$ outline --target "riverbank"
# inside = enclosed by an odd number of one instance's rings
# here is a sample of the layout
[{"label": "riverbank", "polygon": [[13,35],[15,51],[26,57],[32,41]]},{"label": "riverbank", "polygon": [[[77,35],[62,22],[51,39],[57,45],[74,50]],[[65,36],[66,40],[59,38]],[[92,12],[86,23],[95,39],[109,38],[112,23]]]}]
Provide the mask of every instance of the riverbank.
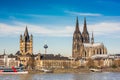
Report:
[{"label": "riverbank", "polygon": [[[91,71],[88,69],[55,69],[54,68],[53,73],[74,73],[85,72],[86,73]],[[46,73],[39,70],[30,70],[28,71],[30,74],[41,73]]]},{"label": "riverbank", "polygon": [[120,72],[120,68],[103,68],[102,71],[105,72]]},{"label": "riverbank", "polygon": [[[87,73],[92,72],[87,68],[83,68],[75,69],[71,69],[67,68],[69,69],[55,69],[54,68],[53,73],[78,73],[82,72],[83,73]],[[103,67],[102,72],[120,72],[120,68],[104,68]],[[29,70],[28,72],[31,74],[40,73],[45,73],[39,70]]]},{"label": "riverbank", "polygon": [[85,72],[90,72],[90,70],[88,69],[56,69],[55,68],[54,73],[75,73],[84,72],[87,73]]}]

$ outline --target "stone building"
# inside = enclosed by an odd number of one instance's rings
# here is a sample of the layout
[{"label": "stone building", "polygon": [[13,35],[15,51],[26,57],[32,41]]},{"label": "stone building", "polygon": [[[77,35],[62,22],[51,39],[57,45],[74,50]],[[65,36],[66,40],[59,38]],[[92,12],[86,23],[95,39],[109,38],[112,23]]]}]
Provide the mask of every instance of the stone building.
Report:
[{"label": "stone building", "polygon": [[79,25],[78,16],[76,20],[76,25],[75,30],[73,36],[72,52],[72,57],[77,58],[89,58],[94,55],[99,54],[107,54],[107,49],[104,45],[103,43],[95,43],[94,40],[94,36],[92,32],[92,36],[90,40],[88,29],[87,31],[87,27],[86,18],[84,18],[84,25],[82,34],[79,28]]},{"label": "stone building", "polygon": [[19,65],[19,61],[17,57],[15,55],[11,54],[7,55],[9,54],[4,54],[0,55],[0,66],[3,67],[12,67],[13,66],[18,67]]},{"label": "stone building", "polygon": [[90,58],[93,60],[94,60],[94,66],[99,67],[111,67],[113,64],[114,58],[111,58],[110,55],[104,54],[98,54],[100,55],[95,55]]},{"label": "stone building", "polygon": [[47,54],[42,55],[40,54],[33,54],[33,45],[32,47],[33,42],[33,38],[32,34],[30,37],[29,35],[27,27],[26,27],[23,37],[21,34],[20,37],[20,51],[17,52],[16,55],[19,59],[20,63],[24,65],[25,68],[30,69],[32,69],[36,68],[34,69],[49,68],[69,68],[73,65],[77,65],[76,64],[75,62],[77,61],[72,62],[75,64],[72,64],[71,59],[70,59],[67,57],[59,56],[61,55]]},{"label": "stone building", "polygon": [[30,59],[33,54],[33,38],[32,33],[30,36],[28,32],[27,25],[24,33],[24,35],[20,35],[20,51],[17,52],[16,55],[19,59],[21,64],[23,64],[25,66],[29,65],[28,64],[29,59]]},{"label": "stone building", "polygon": [[25,30],[23,37],[21,34],[20,37],[20,52],[22,55],[31,54],[33,53],[33,38],[32,33],[30,37],[28,31],[27,26]]},{"label": "stone building", "polygon": [[35,65],[36,69],[39,69],[37,70],[44,68],[69,68],[78,67],[79,65],[79,61],[76,61],[67,57],[62,56],[58,54],[59,55],[50,54],[46,54],[46,55],[38,53],[35,57]]}]

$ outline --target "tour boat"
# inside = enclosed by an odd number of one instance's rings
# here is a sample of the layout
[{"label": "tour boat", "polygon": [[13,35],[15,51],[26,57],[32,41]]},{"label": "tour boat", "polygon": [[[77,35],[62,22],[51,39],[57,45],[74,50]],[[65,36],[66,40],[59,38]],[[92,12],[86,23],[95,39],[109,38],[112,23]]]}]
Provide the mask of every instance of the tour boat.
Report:
[{"label": "tour boat", "polygon": [[0,74],[28,74],[28,71],[24,71],[21,67],[15,68],[16,67],[8,68],[9,67],[5,68],[7,67],[3,67],[1,68],[0,69]]}]

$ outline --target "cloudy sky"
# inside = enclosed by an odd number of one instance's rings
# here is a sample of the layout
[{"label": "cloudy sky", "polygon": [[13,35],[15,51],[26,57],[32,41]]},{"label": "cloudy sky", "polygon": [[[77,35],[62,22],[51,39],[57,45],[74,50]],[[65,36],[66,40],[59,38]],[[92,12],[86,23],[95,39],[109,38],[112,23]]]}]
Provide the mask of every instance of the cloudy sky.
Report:
[{"label": "cloudy sky", "polygon": [[95,40],[95,42],[100,42],[104,43],[108,50],[108,53],[120,53],[120,9],[120,1],[116,0],[1,0],[0,5],[0,54],[3,54],[4,49],[7,51],[5,52],[9,54],[11,53],[15,54],[19,49],[19,40],[20,34],[23,34],[25,30],[26,25],[28,26],[29,34],[33,34],[34,40],[33,44],[34,48],[34,53],[38,53],[39,52],[44,53],[44,49],[43,47],[45,43],[47,43],[49,48],[48,49],[48,53],[61,54],[67,56],[71,56],[72,52],[72,39],[73,33],[75,29],[76,17],[77,15],[79,18],[80,30],[82,33],[84,17],[86,17],[87,21],[87,25],[90,36],[92,31],[94,32]]}]

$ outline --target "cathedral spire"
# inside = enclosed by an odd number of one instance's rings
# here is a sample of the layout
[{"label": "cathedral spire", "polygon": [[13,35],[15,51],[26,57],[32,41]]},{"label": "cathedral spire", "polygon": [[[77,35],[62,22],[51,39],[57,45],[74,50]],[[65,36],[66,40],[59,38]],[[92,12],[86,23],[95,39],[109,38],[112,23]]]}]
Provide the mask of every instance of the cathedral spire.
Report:
[{"label": "cathedral spire", "polygon": [[78,17],[77,15],[76,22],[76,27],[75,32],[80,32],[79,28],[79,24]]},{"label": "cathedral spire", "polygon": [[82,36],[79,28],[79,24],[78,15],[76,18],[76,25],[74,33],[74,37],[77,38],[79,37],[80,42],[84,41],[82,40]]},{"label": "cathedral spire", "polygon": [[84,25],[83,32],[88,32],[87,29],[86,18],[85,16],[84,19]]},{"label": "cathedral spire", "polygon": [[72,55],[74,58],[78,57],[78,55],[80,52],[81,45],[83,41],[83,39],[81,33],[79,29],[79,25],[78,16],[76,19],[76,23],[75,30],[73,36],[73,40],[72,51]]},{"label": "cathedral spire", "polygon": [[89,43],[89,34],[87,30],[87,26],[86,19],[84,16],[84,25],[82,35],[84,44],[85,43]]},{"label": "cathedral spire", "polygon": [[91,41],[92,45],[94,42],[94,36],[92,31],[92,36]]}]

